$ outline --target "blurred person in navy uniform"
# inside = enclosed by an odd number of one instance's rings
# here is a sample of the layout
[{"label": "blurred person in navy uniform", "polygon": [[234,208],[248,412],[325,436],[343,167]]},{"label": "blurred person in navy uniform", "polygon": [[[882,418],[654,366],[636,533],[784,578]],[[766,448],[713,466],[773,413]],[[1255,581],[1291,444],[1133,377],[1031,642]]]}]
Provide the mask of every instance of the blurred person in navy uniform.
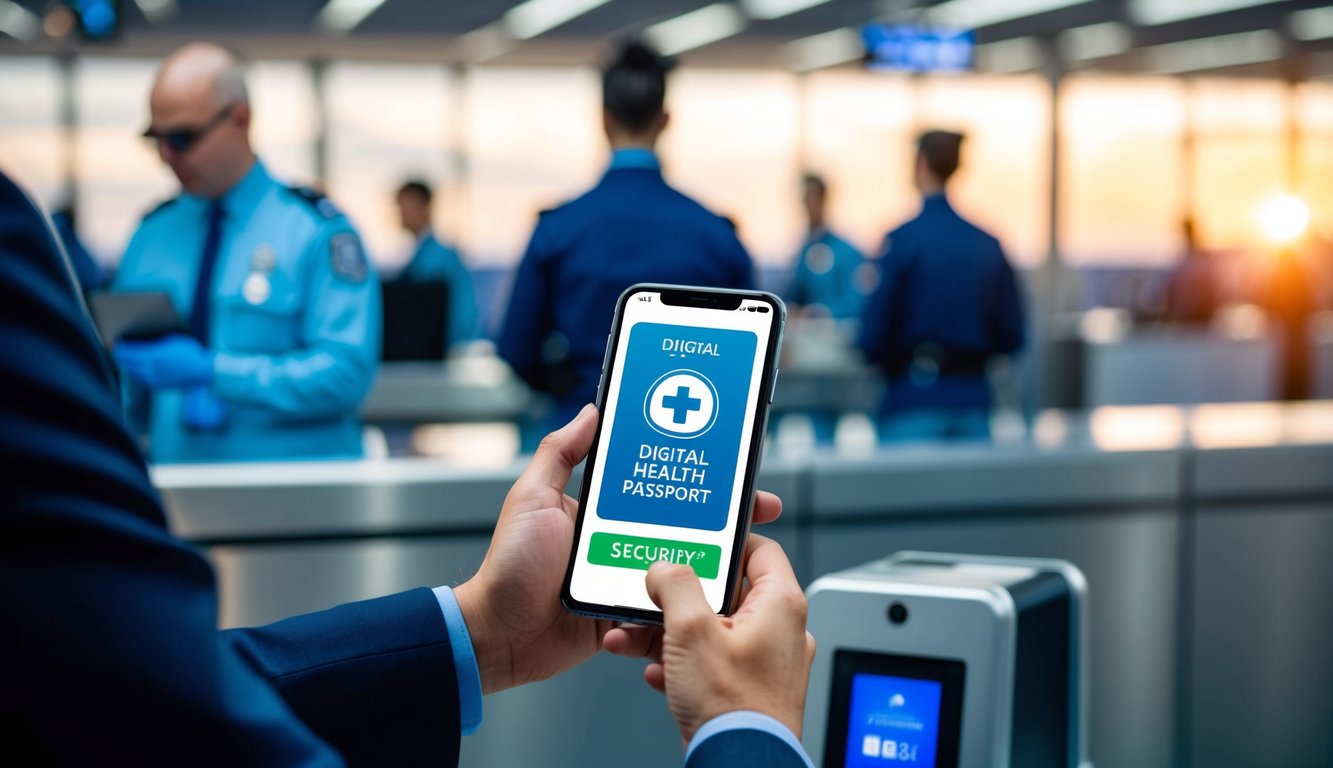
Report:
[{"label": "blurred person in navy uniform", "polygon": [[456,249],[443,243],[436,237],[432,222],[433,191],[424,181],[412,180],[401,185],[396,196],[402,226],[416,238],[416,246],[410,261],[398,278],[418,282],[441,280],[448,284],[447,347],[475,338],[480,334],[480,320],[472,277]]},{"label": "blurred person in navy uniform", "polygon": [[1185,247],[1181,261],[1171,273],[1165,289],[1164,318],[1167,322],[1188,325],[1206,325],[1211,322],[1214,314],[1222,303],[1220,280],[1213,255],[1199,247],[1193,218],[1186,217],[1180,225]]},{"label": "blurred person in navy uniform", "polygon": [[914,183],[923,198],[921,213],[886,236],[880,258],[881,280],[864,308],[858,343],[868,360],[882,370],[889,384],[878,415],[881,442],[934,439],[988,439],[992,395],[986,376],[986,364],[992,356],[1013,354],[1024,342],[1022,302],[1014,272],[996,239],[961,217],[946,198],[946,185],[958,168],[962,134],[931,130],[918,137]]},{"label": "blurred person in navy uniform", "polygon": [[840,320],[858,318],[867,295],[858,281],[865,259],[855,247],[828,229],[825,216],[828,191],[826,181],[818,174],[808,173],[802,177],[802,201],[807,216],[808,232],[797,261],[792,284],[788,296],[792,303],[810,316],[825,316]]},{"label": "blurred person in navy uniform", "polygon": [[[726,620],[712,614],[691,568],[659,564],[648,575],[650,593],[665,612],[665,629],[621,628],[564,612],[558,597],[571,544],[576,503],[562,492],[592,442],[597,413],[590,407],[547,441],[515,484],[500,511],[490,547],[477,574],[457,587],[420,588],[248,629],[218,631],[215,573],[199,551],[169,534],[159,496],[123,420],[113,373],[53,232],[27,197],[0,172],[0,427],[0,616],[0,752],[13,765],[259,766],[456,765],[461,737],[482,721],[482,695],[551,677],[604,649],[649,660],[644,677],[665,694],[694,766],[811,766],[797,742],[814,643],[805,627],[805,599],[780,546],[757,535],[747,543],[746,576],[751,587],[737,614]],[[760,491],[755,502],[756,522],[772,521],[780,514],[781,501]]]},{"label": "blurred person in navy uniform", "polygon": [[155,140],[161,157],[180,181],[183,194],[149,212],[132,238],[116,277],[116,291],[165,290],[189,322],[189,333],[153,341],[119,342],[114,355],[129,379],[130,416],[147,422],[150,456],[158,462],[361,457],[362,436],[355,410],[371,386],[377,368],[381,318],[378,282],[351,222],[319,193],[278,183],[254,154],[250,142],[251,111],[240,64],[218,46],[195,43],[172,54],[159,71],[150,96],[151,124],[145,135]]},{"label": "blurred person in navy uniform", "polygon": [[555,395],[557,405],[551,422],[561,423],[595,397],[604,352],[617,298],[623,290],[639,281],[743,289],[753,287],[752,262],[730,223],[666,184],[654,148],[669,119],[664,108],[668,63],[641,43],[629,43],[603,72],[603,126],[613,152],[609,167],[597,186],[572,202],[542,213],[517,271],[496,350],[531,387]]}]

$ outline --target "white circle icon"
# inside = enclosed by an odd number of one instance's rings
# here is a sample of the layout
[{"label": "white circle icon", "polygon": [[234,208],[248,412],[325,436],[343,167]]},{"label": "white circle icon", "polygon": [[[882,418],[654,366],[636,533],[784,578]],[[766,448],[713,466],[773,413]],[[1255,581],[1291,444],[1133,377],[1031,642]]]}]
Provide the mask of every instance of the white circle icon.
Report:
[{"label": "white circle icon", "polygon": [[682,369],[666,373],[651,386],[645,399],[644,410],[645,417],[652,428],[663,435],[680,438],[692,438],[700,436],[711,429],[717,419],[717,395],[715,387],[708,379],[694,371]]}]

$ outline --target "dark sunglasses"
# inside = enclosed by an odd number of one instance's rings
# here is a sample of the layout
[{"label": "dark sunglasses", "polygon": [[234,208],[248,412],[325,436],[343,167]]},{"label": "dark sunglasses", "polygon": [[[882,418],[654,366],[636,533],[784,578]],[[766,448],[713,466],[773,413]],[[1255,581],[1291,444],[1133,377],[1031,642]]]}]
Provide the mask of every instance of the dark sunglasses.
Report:
[{"label": "dark sunglasses", "polygon": [[195,128],[184,128],[162,131],[156,131],[151,126],[142,133],[144,137],[165,146],[178,153],[187,151],[229,115],[236,105],[232,104],[224,107],[212,118],[204,124]]}]

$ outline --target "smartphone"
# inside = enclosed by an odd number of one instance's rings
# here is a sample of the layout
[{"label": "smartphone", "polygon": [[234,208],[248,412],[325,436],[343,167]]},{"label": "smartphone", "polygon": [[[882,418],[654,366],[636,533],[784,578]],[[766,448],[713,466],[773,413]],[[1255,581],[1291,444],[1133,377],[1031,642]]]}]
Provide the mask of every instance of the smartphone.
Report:
[{"label": "smartphone", "polygon": [[734,610],[760,455],[777,372],[776,363],[786,317],[785,305],[772,293],[642,284],[626,289],[617,304],[598,391],[599,426],[585,465],[573,549],[561,594],[565,607],[578,614],[638,623],[661,623],[663,617],[646,592],[645,572],[657,559],[690,566],[698,574],[712,610],[725,616]]}]

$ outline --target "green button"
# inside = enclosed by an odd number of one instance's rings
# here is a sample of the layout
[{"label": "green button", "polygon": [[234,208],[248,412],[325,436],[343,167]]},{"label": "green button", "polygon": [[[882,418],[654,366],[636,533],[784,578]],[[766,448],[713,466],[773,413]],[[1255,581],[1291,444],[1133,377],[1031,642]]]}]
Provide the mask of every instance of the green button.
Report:
[{"label": "green button", "polygon": [[647,570],[653,563],[660,560],[676,564],[689,565],[700,578],[715,579],[718,575],[721,550],[719,546],[669,540],[618,535],[598,532],[592,535],[588,559],[591,564],[643,570]]}]

